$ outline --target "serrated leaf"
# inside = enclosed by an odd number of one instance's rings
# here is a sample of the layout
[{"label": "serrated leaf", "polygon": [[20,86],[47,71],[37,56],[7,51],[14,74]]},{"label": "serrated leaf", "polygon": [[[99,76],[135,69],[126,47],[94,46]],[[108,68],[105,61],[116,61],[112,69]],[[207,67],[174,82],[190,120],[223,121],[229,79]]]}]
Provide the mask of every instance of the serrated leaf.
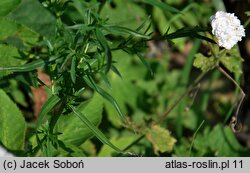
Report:
[{"label": "serrated leaf", "polygon": [[155,125],[150,129],[149,130],[146,135],[147,138],[152,144],[153,145],[155,154],[158,154],[159,151],[163,153],[164,152],[170,152],[172,151],[174,146],[176,142],[176,139],[173,137],[172,137],[170,132],[166,129],[159,127],[161,126]]},{"label": "serrated leaf", "polygon": [[222,57],[221,57],[220,61],[230,72],[235,73],[241,74],[242,73],[241,64],[243,61],[243,59],[239,56],[224,56]]},{"label": "serrated leaf", "polygon": [[215,156],[224,156],[222,157],[231,156],[239,156],[240,152],[244,152],[244,148],[239,144],[234,134],[230,128],[231,127],[224,127],[220,124],[219,124],[215,126],[209,134],[206,139],[207,141],[207,145],[215,154]]},{"label": "serrated leaf", "polygon": [[215,68],[218,64],[218,60],[212,57],[209,58],[204,56],[203,54],[199,53],[195,55],[195,58],[193,63],[194,67],[201,69],[204,72],[206,72]]},{"label": "serrated leaf", "polygon": [[20,4],[21,0],[1,0],[0,3],[0,16],[4,16],[11,12],[12,11]]},{"label": "serrated leaf", "polygon": [[0,90],[0,140],[2,144],[7,148],[11,150],[23,150],[25,137],[26,125],[25,120],[22,114],[16,105],[7,95],[3,90]]}]

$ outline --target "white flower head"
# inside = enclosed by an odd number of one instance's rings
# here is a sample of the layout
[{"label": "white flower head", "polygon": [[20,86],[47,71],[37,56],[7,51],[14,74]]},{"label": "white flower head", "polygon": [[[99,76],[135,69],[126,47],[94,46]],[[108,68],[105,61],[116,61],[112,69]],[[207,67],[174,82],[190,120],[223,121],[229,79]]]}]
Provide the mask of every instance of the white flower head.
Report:
[{"label": "white flower head", "polygon": [[245,36],[245,30],[243,26],[241,25],[240,20],[233,14],[235,13],[227,13],[222,11],[218,11],[215,15],[211,16],[210,20],[211,22],[212,30],[212,34],[213,34],[217,37],[219,46],[222,47],[224,47],[226,49],[230,49],[239,41]]}]

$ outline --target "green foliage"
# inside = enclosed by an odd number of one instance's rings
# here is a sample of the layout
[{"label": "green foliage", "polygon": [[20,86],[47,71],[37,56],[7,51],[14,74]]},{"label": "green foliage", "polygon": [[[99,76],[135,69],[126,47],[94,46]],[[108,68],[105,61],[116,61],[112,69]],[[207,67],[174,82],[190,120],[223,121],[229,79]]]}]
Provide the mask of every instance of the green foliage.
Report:
[{"label": "green foliage", "polygon": [[[84,143],[84,141],[93,136],[93,134],[91,130],[85,126],[83,126],[83,122],[78,120],[80,119],[76,116],[74,116],[74,113],[70,113],[72,114],[61,116],[59,119],[57,124],[57,128],[58,132],[63,133],[58,138],[66,143],[69,143],[78,146]],[[76,108],[82,113],[82,117],[84,114],[88,120],[94,125],[96,126],[101,122],[103,106],[103,100],[100,96],[96,95],[90,100],[84,102]]]},{"label": "green foliage", "polygon": [[[117,137],[119,136],[115,136],[110,139],[110,143],[111,142],[115,145],[121,147],[119,148],[124,148],[131,144],[136,138],[134,135],[130,134],[131,135],[124,135]],[[111,148],[105,145],[101,147],[101,149],[99,153],[98,152],[98,157],[110,157],[115,155],[114,150]]]},{"label": "green foliage", "polygon": [[19,39],[23,46],[27,45],[28,44],[34,44],[38,41],[39,37],[39,35],[25,26],[18,24],[15,22],[11,20],[7,19],[0,19],[0,23],[2,27],[1,26],[0,33],[1,31],[0,40],[2,40],[8,42],[8,40],[13,39],[12,43],[13,41],[14,43],[14,39]]},{"label": "green foliage", "polygon": [[0,78],[1,78],[11,73],[10,71],[2,70],[1,69],[3,67],[10,66],[14,66],[23,64],[25,61],[22,60],[20,55],[17,49],[11,46],[6,45],[2,44],[0,44],[0,55],[1,53],[0,59]]},{"label": "green foliage", "polygon": [[224,127],[220,125],[216,125],[212,130],[208,129],[204,130],[203,134],[198,135],[194,143],[194,149],[196,149],[199,153],[199,155],[203,155],[204,156],[208,155],[212,152],[214,152],[216,157],[217,156],[239,156],[240,153],[246,151],[238,142],[235,138],[234,135],[229,127]]},{"label": "green foliage", "polygon": [[151,5],[154,6],[161,8],[162,10],[176,13],[177,13],[181,12],[175,8],[174,8],[171,6],[163,2],[161,2],[157,0],[143,0],[143,2]]},{"label": "green foliage", "polygon": [[0,16],[4,16],[11,12],[12,11],[20,4],[21,0],[2,0],[0,3],[0,7],[4,7],[0,9]]},{"label": "green foliage", "polygon": [[[239,144],[230,128],[222,125],[221,121],[227,121],[231,114],[234,106],[231,96],[234,91],[225,79],[221,77],[217,70],[220,66],[235,74],[238,83],[242,73],[241,68],[242,59],[237,48],[228,51],[219,50],[218,46],[209,34],[211,29],[207,25],[209,18],[213,13],[213,9],[218,8],[214,3],[178,1],[168,0],[161,1],[147,0],[125,1],[120,0],[104,1],[95,0],[91,1],[71,0],[36,0],[8,1],[2,0],[0,4],[0,42],[0,100],[2,106],[0,110],[0,140],[2,145],[11,150],[23,150],[26,156],[121,156],[125,155],[134,156],[140,155],[149,156],[241,156],[249,150]],[[196,76],[200,71],[192,68],[193,66],[201,70],[203,74]],[[207,123],[198,127],[200,121]],[[41,96],[41,100],[35,96]]]},{"label": "green foliage", "polygon": [[227,55],[221,57],[220,62],[231,72],[236,74],[240,74],[242,73],[241,64],[243,61],[243,60],[239,55],[236,49],[234,49],[229,52],[231,53],[225,54]]},{"label": "green foliage", "polygon": [[199,68],[204,72],[206,72],[213,69],[217,66],[218,66],[219,61],[217,61],[219,60],[213,57],[206,57],[203,55],[199,53],[200,54],[195,55],[195,59],[193,65],[198,68]]},{"label": "green foliage", "polygon": [[0,141],[4,146],[10,150],[23,150],[24,148],[25,137],[26,125],[24,118],[22,114],[16,105],[8,96],[3,90],[0,90],[0,105],[1,103],[0,112]]},{"label": "green foliage", "polygon": [[237,52],[236,48],[234,48],[229,51],[223,50],[219,52],[216,48],[215,51],[213,54],[213,56],[207,57],[200,53],[196,54],[195,57],[193,64],[195,67],[200,69],[204,72],[207,72],[214,69],[214,68],[219,67],[219,63],[220,63],[225,66],[226,69],[233,73],[237,74],[241,74],[242,72],[241,68],[241,64],[243,61],[244,60],[240,57],[238,52]]},{"label": "green foliage", "polygon": [[22,1],[18,8],[10,14],[8,15],[8,19],[9,18],[17,22],[17,23],[25,25],[25,26],[30,28],[40,34],[44,36],[53,36],[55,33],[56,18],[50,13],[36,0],[22,0]]}]

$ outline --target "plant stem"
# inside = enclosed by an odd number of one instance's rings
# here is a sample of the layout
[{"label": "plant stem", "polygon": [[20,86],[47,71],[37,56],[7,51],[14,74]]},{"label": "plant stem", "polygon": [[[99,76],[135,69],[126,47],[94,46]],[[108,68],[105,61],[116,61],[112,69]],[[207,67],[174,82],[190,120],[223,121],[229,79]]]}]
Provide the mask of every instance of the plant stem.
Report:
[{"label": "plant stem", "polygon": [[[235,86],[239,88],[242,96],[239,101],[239,103],[236,109],[235,118],[236,118],[235,121],[235,125],[237,124],[238,116],[240,109],[241,106],[246,95],[245,94],[245,93],[238,83],[222,68],[219,66],[218,67],[219,71],[224,75],[235,84]],[[234,128],[233,130],[235,130]]]},{"label": "plant stem", "polygon": [[189,152],[189,156],[191,156],[191,153],[194,142],[196,136],[198,132],[202,126],[204,124],[205,120],[203,120],[195,132],[192,138],[191,146],[190,147]]},{"label": "plant stem", "polygon": [[195,88],[196,88],[196,84],[197,86],[198,84],[205,75],[206,73],[205,74],[204,72],[200,74],[196,79],[192,85],[188,87],[188,89],[176,100],[174,104],[170,106],[170,107],[167,111],[163,113],[162,117],[159,118],[159,120],[152,124],[159,124],[164,121],[170,112],[181,102],[183,98]]},{"label": "plant stem", "polygon": [[[136,139],[130,144],[122,150],[124,151],[124,152],[131,148],[132,147],[134,147],[132,146],[138,143],[138,142],[142,140],[145,136],[145,134],[144,134],[140,136]],[[116,156],[122,156],[122,153],[117,153],[119,154],[113,155]]]},{"label": "plant stem", "polygon": [[[196,88],[196,85],[199,84],[199,83],[204,76],[205,76],[206,72],[204,72],[200,74],[196,79],[193,84],[189,87],[188,88],[175,102],[163,115],[158,121],[152,124],[153,125],[159,124],[165,120],[167,116],[178,104],[187,94],[195,88]],[[125,147],[123,151],[127,151],[129,149],[134,145],[136,144],[145,137],[145,134],[143,134],[126,147]],[[118,157],[120,155],[119,153]]]}]

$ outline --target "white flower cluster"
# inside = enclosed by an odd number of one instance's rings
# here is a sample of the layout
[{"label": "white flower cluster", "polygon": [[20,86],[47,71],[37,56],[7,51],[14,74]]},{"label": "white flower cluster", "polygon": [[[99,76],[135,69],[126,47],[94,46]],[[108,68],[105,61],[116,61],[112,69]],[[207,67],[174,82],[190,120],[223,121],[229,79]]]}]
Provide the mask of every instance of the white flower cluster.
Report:
[{"label": "white flower cluster", "polygon": [[15,157],[13,155],[4,149],[4,148],[0,146],[0,157]]},{"label": "white flower cluster", "polygon": [[241,24],[239,19],[232,13],[227,13],[222,11],[218,11],[215,15],[211,16],[210,21],[211,19],[212,33],[217,37],[219,46],[223,47],[227,49],[231,49],[238,41],[241,41],[241,38],[245,36],[245,30],[243,26]]}]

